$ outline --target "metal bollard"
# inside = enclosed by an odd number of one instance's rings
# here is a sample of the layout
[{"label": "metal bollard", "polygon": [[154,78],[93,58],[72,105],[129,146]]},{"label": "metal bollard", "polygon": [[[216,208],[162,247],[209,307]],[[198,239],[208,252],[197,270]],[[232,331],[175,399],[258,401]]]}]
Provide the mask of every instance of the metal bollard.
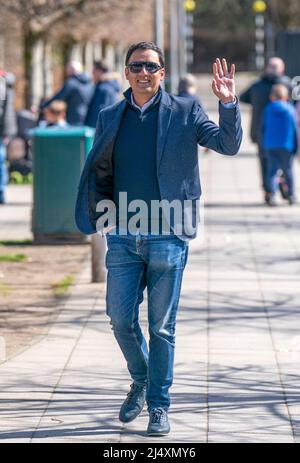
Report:
[{"label": "metal bollard", "polygon": [[92,235],[91,240],[92,262],[92,282],[106,282],[105,254],[106,256],[106,241],[105,236],[101,236],[100,234],[96,233]]}]

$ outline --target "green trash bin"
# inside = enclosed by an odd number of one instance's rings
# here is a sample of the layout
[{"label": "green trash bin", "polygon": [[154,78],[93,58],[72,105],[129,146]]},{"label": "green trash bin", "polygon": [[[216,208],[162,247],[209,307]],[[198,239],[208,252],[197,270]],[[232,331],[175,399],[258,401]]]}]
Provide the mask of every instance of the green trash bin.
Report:
[{"label": "green trash bin", "polygon": [[68,128],[36,128],[31,131],[33,162],[33,195],[32,228],[34,242],[47,244],[62,242],[67,243],[82,242],[86,241],[86,236],[79,232],[76,226],[74,217],[76,200],[81,171],[92,145],[94,133],[94,129],[87,127],[72,127]]}]

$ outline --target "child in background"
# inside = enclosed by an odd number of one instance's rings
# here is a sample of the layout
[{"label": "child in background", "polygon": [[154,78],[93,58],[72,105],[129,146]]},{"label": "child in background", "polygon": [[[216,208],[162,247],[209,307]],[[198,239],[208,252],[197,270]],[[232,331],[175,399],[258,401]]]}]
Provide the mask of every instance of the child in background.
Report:
[{"label": "child in background", "polygon": [[278,84],[272,87],[270,98],[271,102],[267,106],[264,113],[263,130],[263,147],[268,158],[267,185],[268,189],[267,194],[267,203],[271,206],[276,206],[275,197],[278,187],[278,171],[281,169],[284,175],[287,187],[287,199],[290,205],[295,204],[295,194],[293,168],[293,163],[295,155],[297,151],[297,129],[296,112],[294,106],[288,102],[289,96],[287,88],[284,85]]},{"label": "child in background", "polygon": [[51,103],[48,107],[44,109],[44,115],[46,123],[46,127],[63,128],[65,128],[69,126],[67,122],[66,121],[66,104],[64,101],[56,100]]},{"label": "child in background", "polygon": [[297,125],[297,129],[298,151],[298,155],[300,159],[300,99],[299,99],[296,104],[296,109]]}]

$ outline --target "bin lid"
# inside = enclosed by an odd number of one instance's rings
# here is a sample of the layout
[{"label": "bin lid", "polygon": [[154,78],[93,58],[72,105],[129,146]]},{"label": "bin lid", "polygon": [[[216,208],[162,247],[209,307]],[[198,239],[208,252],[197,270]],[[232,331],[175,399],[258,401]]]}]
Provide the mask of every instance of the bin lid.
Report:
[{"label": "bin lid", "polygon": [[85,126],[77,127],[69,127],[63,128],[55,127],[51,127],[47,128],[41,127],[35,128],[30,130],[29,133],[31,137],[88,137],[93,137],[95,131],[93,128]]}]

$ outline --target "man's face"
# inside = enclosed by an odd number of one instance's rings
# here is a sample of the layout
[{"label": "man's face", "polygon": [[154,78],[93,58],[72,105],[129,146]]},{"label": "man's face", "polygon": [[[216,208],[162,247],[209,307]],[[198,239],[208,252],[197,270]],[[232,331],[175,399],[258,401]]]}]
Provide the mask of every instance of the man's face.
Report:
[{"label": "man's face", "polygon": [[281,59],[277,58],[271,58],[268,63],[266,70],[266,74],[269,75],[273,75],[280,76],[284,74],[285,68],[284,63]]},{"label": "man's face", "polygon": [[[137,74],[131,72],[127,66],[125,72],[126,79],[128,80],[131,87],[134,95],[147,96],[149,100],[159,90],[160,82],[164,79],[165,73],[165,69],[161,69],[156,72],[152,74],[146,71],[145,67]],[[134,62],[139,61],[150,62],[154,62],[160,65],[158,53],[153,50],[135,50],[131,56],[128,64]]]},{"label": "man's face", "polygon": [[101,69],[93,68],[93,76],[94,82],[101,82],[103,78],[104,73]]},{"label": "man's face", "polygon": [[65,115],[65,113],[59,113],[51,111],[51,109],[46,108],[45,111],[45,121],[46,119],[47,123],[54,124],[59,122],[59,121],[64,119]]}]

